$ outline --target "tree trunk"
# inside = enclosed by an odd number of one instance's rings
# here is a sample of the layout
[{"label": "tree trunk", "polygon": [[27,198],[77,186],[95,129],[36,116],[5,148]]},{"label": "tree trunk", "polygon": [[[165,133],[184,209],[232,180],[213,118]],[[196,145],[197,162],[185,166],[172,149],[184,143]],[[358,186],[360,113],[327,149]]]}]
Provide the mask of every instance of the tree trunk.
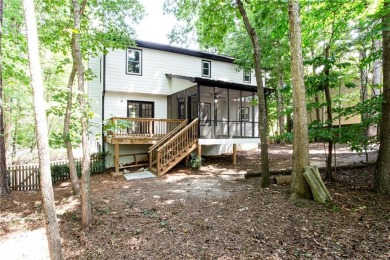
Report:
[{"label": "tree trunk", "polygon": [[[360,68],[360,77],[361,89],[360,96],[361,102],[367,101],[369,99],[368,86],[368,70],[365,66],[364,68]],[[368,137],[373,135],[372,125],[368,125],[364,131],[364,135]],[[360,50],[362,51],[359,51],[359,56],[361,63],[366,57],[366,53],[364,50]],[[363,113],[362,112],[361,117],[362,122],[364,122],[371,116],[367,113]],[[364,146],[364,149],[367,157],[367,146]]]},{"label": "tree trunk", "polygon": [[292,132],[293,128],[293,121],[291,113],[288,113],[287,116],[287,132],[290,133]]},{"label": "tree trunk", "polygon": [[[76,73],[77,69],[74,61],[68,83],[67,105],[64,120],[64,128],[63,132],[64,142],[66,146],[67,154],[69,165],[69,169],[72,186],[73,195],[80,195],[80,187],[77,172],[72,146],[72,142],[70,136],[70,127],[71,113],[73,102],[73,86]],[[74,55],[74,51],[72,49],[72,56]],[[73,43],[73,38],[72,41]]]},{"label": "tree trunk", "polygon": [[[330,84],[329,80],[330,72],[330,67],[327,63],[324,70],[325,76],[325,84],[324,89],[327,106],[326,111],[327,109],[327,119],[328,131],[331,132],[332,130],[333,122],[332,109],[332,103],[330,92]],[[334,179],[332,171],[332,166],[333,144],[333,139],[332,137],[328,139],[328,153],[326,161],[326,168],[325,179],[330,181],[334,181]],[[329,57],[330,46],[328,44],[325,49],[325,58],[328,63]]]},{"label": "tree trunk", "polygon": [[82,11],[79,4],[78,0],[72,0],[73,6],[74,29],[78,32],[73,34],[74,39],[73,43],[74,57],[74,61],[76,65],[77,70],[79,97],[80,109],[83,114],[81,118],[82,144],[83,155],[82,168],[82,186],[81,193],[82,215],[82,221],[83,225],[89,225],[92,216],[91,209],[90,181],[90,157],[89,152],[88,129],[88,109],[86,101],[86,95],[84,87],[84,69],[82,59],[82,55],[80,43],[80,14]]},{"label": "tree trunk", "polygon": [[1,49],[2,37],[2,28],[3,6],[3,0],[0,0],[0,197],[4,197],[9,196],[10,192],[10,189],[7,180],[6,156],[5,141],[4,121],[3,119],[4,115],[3,102],[3,93],[2,70],[2,53]]},{"label": "tree trunk", "polygon": [[47,126],[44,101],[43,95],[44,95],[40,61],[39,56],[38,39],[33,1],[29,0],[23,0],[23,7],[26,25],[26,32],[28,47],[29,65],[33,98],[34,109],[36,129],[37,149],[38,151],[41,189],[43,200],[43,207],[45,215],[45,222],[49,248],[50,256],[51,259],[63,259],[62,255],[61,242],[59,234],[59,229],[56,217],[54,198],[50,168],[50,160],[47,131]]},{"label": "tree trunk", "polygon": [[[12,118],[11,114],[12,114],[11,106],[9,106],[8,109],[4,109],[3,107],[3,118],[4,130],[5,148],[7,152],[7,150],[9,151],[11,150],[12,138],[12,132],[11,134],[12,126]],[[2,95],[3,99],[2,99],[3,104],[9,104],[11,103],[11,99],[8,97]],[[1,63],[0,65],[1,67]]]},{"label": "tree trunk", "polygon": [[[14,121],[14,125],[12,143],[12,151],[11,156],[14,157],[16,156],[17,145],[18,123],[18,116]],[[19,106],[19,102],[17,100],[17,111],[20,112]]]},{"label": "tree trunk", "polygon": [[245,9],[241,0],[236,0],[237,5],[240,13],[242,17],[246,30],[251,40],[254,53],[254,63],[257,88],[259,104],[259,130],[261,146],[261,187],[268,187],[271,183],[269,168],[268,152],[267,133],[268,128],[267,124],[266,111],[266,104],[264,92],[263,81],[261,71],[261,50],[259,40],[255,30],[251,25]]},{"label": "tree trunk", "polygon": [[[284,82],[283,81],[283,74],[281,73],[280,72],[278,82],[279,90],[277,96],[277,112],[278,116],[279,134],[280,136],[284,134],[285,130],[285,126],[284,105],[284,100],[281,90],[283,87]],[[285,144],[285,139],[280,139],[280,143],[282,144]]]},{"label": "tree trunk", "polygon": [[305,179],[303,174],[306,166],[310,165],[309,158],[309,152],[308,129],[306,103],[306,98],[304,82],[304,77],[302,51],[301,34],[299,10],[298,0],[289,0],[289,14],[290,36],[291,67],[292,81],[294,120],[293,143],[293,160],[291,190],[291,198],[296,199],[294,198],[312,199],[310,188]]},{"label": "tree trunk", "polygon": [[[316,104],[315,110],[316,120],[320,122],[322,122],[322,120],[320,112],[320,107],[317,105]],[[320,99],[317,91],[316,90],[315,97],[315,103],[318,104],[320,103]],[[317,67],[313,64],[312,69],[312,73],[314,77],[316,75],[316,71]],[[311,51],[311,58],[314,59],[314,50],[312,46]]]},{"label": "tree trunk", "polygon": [[[382,23],[383,55],[383,91],[382,114],[382,118],[380,124],[381,133],[380,134],[380,146],[376,166],[374,178],[374,187],[377,192],[385,194],[390,194],[390,32],[389,28],[390,24],[390,13],[386,11],[386,15],[382,16]],[[390,10],[390,1],[384,1],[384,10]]]},{"label": "tree trunk", "polygon": [[[374,62],[373,66],[372,79],[372,89],[371,96],[374,97],[378,96],[381,92],[380,86],[381,82],[381,59],[376,59]],[[379,130],[380,132],[379,124],[372,126],[372,129],[370,129],[370,133],[377,136],[377,139],[379,139]],[[380,40],[374,40],[373,43],[374,52],[379,52],[381,47],[382,47],[381,42]]]},{"label": "tree trunk", "polygon": [[[373,84],[372,91],[372,96],[378,96],[380,93],[380,88],[379,88],[381,81],[381,61],[380,59],[376,59],[374,62],[373,67],[372,86]],[[381,41],[379,40],[374,40],[373,44],[374,52],[380,51],[381,45]]]}]

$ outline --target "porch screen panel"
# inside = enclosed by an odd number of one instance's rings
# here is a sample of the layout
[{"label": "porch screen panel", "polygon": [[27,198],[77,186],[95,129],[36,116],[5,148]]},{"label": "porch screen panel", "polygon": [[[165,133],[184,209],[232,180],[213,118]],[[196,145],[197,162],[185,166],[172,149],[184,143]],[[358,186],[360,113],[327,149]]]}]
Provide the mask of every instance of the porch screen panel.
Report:
[{"label": "porch screen panel", "polygon": [[214,126],[213,128],[214,122],[214,87],[200,86],[199,90],[200,94],[199,105],[199,118],[200,132],[200,136],[204,138],[214,138]]},{"label": "porch screen panel", "polygon": [[251,101],[253,100],[253,92],[246,91],[242,91],[241,94],[240,116],[241,121],[242,137],[254,137],[254,119],[253,115],[254,115],[253,111],[255,105],[252,105]]},{"label": "porch screen panel", "polygon": [[217,88],[216,86],[214,93],[214,105],[215,109],[214,118],[214,126],[215,138],[228,138],[228,118],[229,120],[228,114],[229,108],[228,89],[222,88]]},{"label": "porch screen panel", "polygon": [[241,137],[241,125],[240,116],[241,110],[240,112],[241,102],[241,91],[239,90],[229,90],[229,137],[233,138],[237,138]]}]

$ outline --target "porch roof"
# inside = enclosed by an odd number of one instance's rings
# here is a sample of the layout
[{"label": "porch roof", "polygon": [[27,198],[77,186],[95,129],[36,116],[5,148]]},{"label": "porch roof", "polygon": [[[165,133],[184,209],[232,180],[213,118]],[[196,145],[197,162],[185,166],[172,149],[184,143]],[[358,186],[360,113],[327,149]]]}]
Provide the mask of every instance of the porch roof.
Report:
[{"label": "porch roof", "polygon": [[[170,78],[175,78],[185,80],[196,83],[200,85],[222,88],[240,90],[252,91],[257,92],[257,86],[226,81],[199,77],[192,77],[180,75],[172,74],[166,74],[166,77],[172,79]],[[273,89],[264,87],[264,92],[265,96],[269,95],[276,90]]]}]

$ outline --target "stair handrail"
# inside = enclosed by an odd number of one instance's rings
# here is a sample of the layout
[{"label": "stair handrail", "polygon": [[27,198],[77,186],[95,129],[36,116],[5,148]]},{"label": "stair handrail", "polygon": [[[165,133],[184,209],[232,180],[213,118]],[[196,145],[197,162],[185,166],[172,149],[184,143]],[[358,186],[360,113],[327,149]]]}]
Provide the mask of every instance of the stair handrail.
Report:
[{"label": "stair handrail", "polygon": [[150,147],[148,153],[149,153],[157,147],[163,143],[172,136],[176,134],[179,130],[183,129],[184,126],[187,125],[188,121],[187,119],[185,120],[177,126],[175,128],[162,138],[155,144]]},{"label": "stair handrail", "polygon": [[[153,165],[156,164],[156,171],[158,176],[160,176],[175,165],[169,164],[177,159],[175,158],[180,158],[181,153],[183,157],[183,152],[194,145],[198,139],[198,129],[197,127],[198,123],[198,119],[195,119],[189,124],[184,128],[177,133],[171,138],[161,146],[157,150],[157,156],[156,160],[152,162]],[[171,155],[169,151],[174,151],[175,154]],[[181,149],[177,150],[178,147],[181,147]],[[194,132],[190,133],[191,129]]]},{"label": "stair handrail", "polygon": [[178,137],[179,136],[186,131],[192,127],[193,125],[198,123],[198,118],[195,119],[189,124],[179,132],[171,139],[167,142],[165,143],[157,149],[157,153],[158,152],[164,148],[170,143],[175,141]]}]

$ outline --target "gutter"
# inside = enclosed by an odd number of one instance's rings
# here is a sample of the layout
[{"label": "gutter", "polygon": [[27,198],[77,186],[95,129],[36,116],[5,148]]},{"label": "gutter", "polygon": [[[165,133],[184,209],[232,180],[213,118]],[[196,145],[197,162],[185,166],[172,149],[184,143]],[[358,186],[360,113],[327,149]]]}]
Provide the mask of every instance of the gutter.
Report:
[{"label": "gutter", "polygon": [[103,66],[102,72],[103,76],[103,80],[102,101],[102,116],[101,114],[102,122],[102,152],[105,153],[106,151],[104,140],[104,136],[103,123],[105,119],[104,117],[105,111],[104,109],[105,105],[105,101],[106,83],[106,54],[103,54],[103,62],[102,66]]}]

